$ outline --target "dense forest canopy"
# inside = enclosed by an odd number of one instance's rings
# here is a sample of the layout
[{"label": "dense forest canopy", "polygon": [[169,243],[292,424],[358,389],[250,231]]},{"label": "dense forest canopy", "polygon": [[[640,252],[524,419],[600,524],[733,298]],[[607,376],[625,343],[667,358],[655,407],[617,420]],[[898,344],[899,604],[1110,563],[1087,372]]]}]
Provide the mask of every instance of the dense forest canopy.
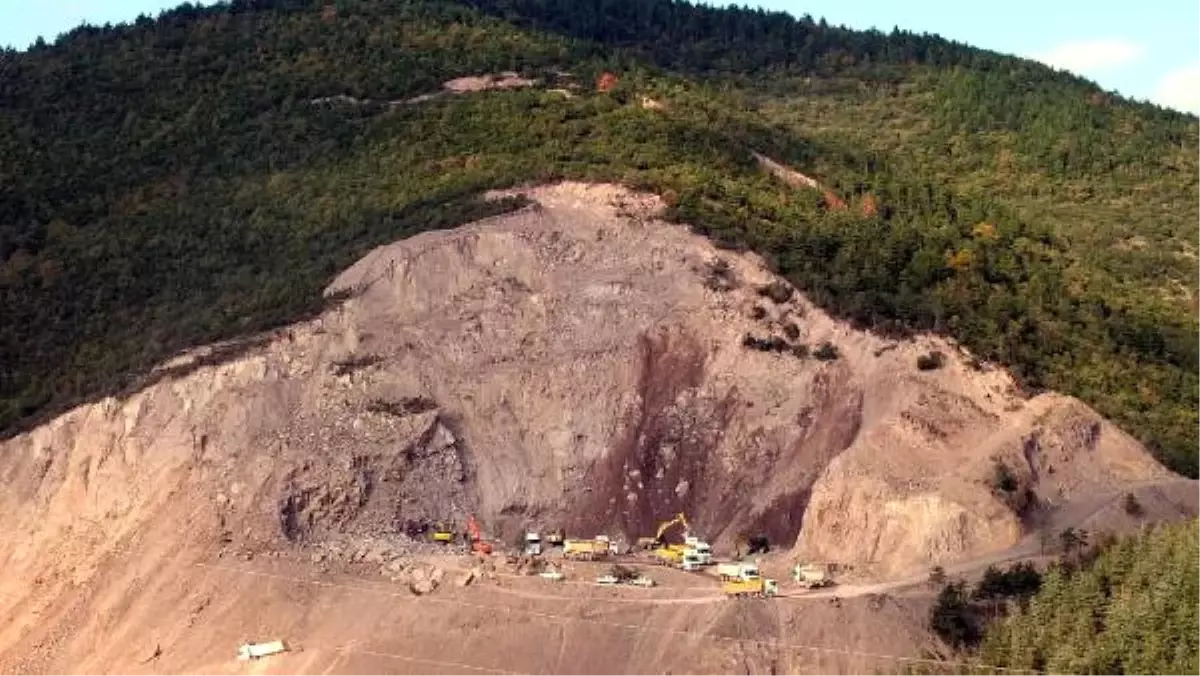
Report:
[{"label": "dense forest canopy", "polygon": [[1197,601],[1200,596],[1200,538],[1196,520],[1159,526],[1132,537],[1123,538],[1104,549],[1097,558],[1083,567],[1055,566],[1042,578],[1039,591],[1000,622],[988,627],[979,654],[983,663],[1023,671],[1031,670],[1050,673],[1140,674],[1191,674],[1200,671],[1200,620]]},{"label": "dense forest canopy", "polygon": [[[1177,470],[1196,476],[1198,377],[1196,225],[1198,218],[1197,118],[1111,96],[1087,81],[1033,63],[924,35],[853,31],[779,13],[697,6],[671,0],[243,1],[201,7],[189,5],[118,27],[79,27],[53,44],[0,53],[0,356],[0,428],[9,433],[82,400],[121,389],[178,348],[276,326],[315,309],[329,276],[373,246],[427,229],[452,226],[501,207],[476,200],[481,189],[563,177],[615,180],[668,195],[673,216],[729,247],[753,248],[829,310],[881,332],[932,329],[951,334],[981,358],[1002,361],[1031,389],[1050,387],[1077,395],[1123,425]],[[541,78],[541,87],[403,102],[436,91],[446,79],[506,70]],[[758,170],[756,151],[817,177],[836,199],[783,185]],[[597,92],[594,78],[605,70],[619,75],[615,89]],[[663,108],[641,106],[642,96],[665,102]],[[571,97],[550,91],[576,85]]]}]

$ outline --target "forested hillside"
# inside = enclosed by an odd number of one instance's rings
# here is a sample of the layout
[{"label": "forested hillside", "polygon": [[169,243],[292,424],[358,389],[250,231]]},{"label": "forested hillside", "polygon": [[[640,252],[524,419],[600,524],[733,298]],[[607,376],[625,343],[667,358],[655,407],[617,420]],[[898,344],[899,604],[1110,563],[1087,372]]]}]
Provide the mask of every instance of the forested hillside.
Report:
[{"label": "forested hillside", "polygon": [[[373,246],[430,228],[453,226],[498,207],[474,199],[481,189],[562,177],[615,180],[666,194],[675,216],[729,246],[754,248],[825,307],[881,332],[931,328],[952,334],[981,357],[1009,365],[1029,388],[1052,387],[1081,397],[1137,435],[1174,468],[1195,476],[1197,455],[1197,119],[1108,95],[1088,82],[1024,61],[921,35],[848,31],[781,14],[704,8],[666,0],[475,0],[459,2],[273,0],[177,9],[127,26],[77,29],[51,45],[0,54],[0,348],[0,428],[10,432],[83,399],[120,390],[178,348],[275,326],[313,310],[330,275]],[[435,91],[449,78],[504,70],[541,79],[539,87],[402,102]],[[819,179],[833,195],[786,186],[758,169],[756,151]],[[618,75],[615,89],[597,92],[596,77],[606,70]]]},{"label": "forested hillside", "polygon": [[1043,577],[1040,590],[1021,609],[989,628],[980,651],[984,664],[1044,672],[1115,674],[1129,673],[1190,674],[1200,669],[1200,620],[1198,616],[1200,545],[1196,520],[1160,526],[1140,535],[1123,539],[1105,549],[1096,560],[1079,569],[1054,567]]}]

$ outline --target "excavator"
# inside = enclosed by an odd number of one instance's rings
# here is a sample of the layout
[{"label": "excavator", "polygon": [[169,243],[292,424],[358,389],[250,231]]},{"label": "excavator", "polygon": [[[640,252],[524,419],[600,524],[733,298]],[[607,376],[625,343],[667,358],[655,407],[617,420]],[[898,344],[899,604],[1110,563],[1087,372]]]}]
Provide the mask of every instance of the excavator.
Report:
[{"label": "excavator", "polygon": [[[685,514],[680,511],[674,518],[660,524],[654,537],[642,537],[637,540],[637,547],[647,549],[661,548],[666,545],[662,535],[671,527],[678,524],[683,526],[684,530],[685,540],[690,530],[690,526],[687,521]],[[673,547],[680,547],[676,545]]]},{"label": "excavator", "polygon": [[744,533],[739,535],[735,543],[735,555],[738,560],[759,553],[765,554],[770,552],[770,545],[768,537],[764,534],[760,534],[751,536]]},{"label": "excavator", "polygon": [[[691,535],[690,526],[684,513],[680,512],[672,519],[661,523],[654,538],[639,538],[638,544],[645,548],[654,548],[653,552],[657,562],[668,565],[682,567],[686,570],[694,570],[712,563],[711,546],[699,538]],[[682,525],[684,529],[684,544],[666,544],[662,536],[668,529],[677,524]]]},{"label": "excavator", "polygon": [[455,534],[452,526],[444,522],[438,522],[435,526],[432,533],[431,538],[434,542],[445,544],[450,544],[454,542],[455,538]]},{"label": "excavator", "polygon": [[482,555],[490,555],[493,551],[493,547],[491,543],[483,539],[477,522],[473,514],[469,514],[467,522],[467,532],[470,543],[470,552]]}]

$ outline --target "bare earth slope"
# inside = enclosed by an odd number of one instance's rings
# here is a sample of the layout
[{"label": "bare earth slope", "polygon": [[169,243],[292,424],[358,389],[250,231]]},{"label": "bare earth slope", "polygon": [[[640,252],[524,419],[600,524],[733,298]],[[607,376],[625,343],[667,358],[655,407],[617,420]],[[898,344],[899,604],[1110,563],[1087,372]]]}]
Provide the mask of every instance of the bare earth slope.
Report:
[{"label": "bare earth slope", "polygon": [[[1089,498],[1180,483],[1133,440],[1076,400],[1052,394],[1022,400],[1002,370],[973,368],[954,346],[929,336],[897,343],[851,330],[783,287],[763,292],[776,279],[752,258],[716,250],[703,238],[653,218],[657,201],[610,186],[566,183],[524,190],[536,203],[520,212],[379,248],[337,278],[329,291],[353,290],[353,298],[316,319],[275,333],[226,363],[205,365],[203,350],[167,365],[191,372],[168,376],[128,398],[84,406],[0,446],[0,510],[7,522],[0,534],[0,665],[6,670],[223,670],[233,643],[267,627],[249,618],[327,623],[305,630],[327,638],[359,618],[356,640],[387,635],[410,658],[432,633],[504,632],[502,618],[456,605],[405,631],[383,615],[356,615],[327,593],[276,578],[271,592],[242,573],[200,572],[191,564],[275,554],[303,570],[331,560],[378,565],[412,544],[400,534],[408,525],[475,513],[496,540],[512,543],[523,527],[566,527],[571,534],[650,535],[658,522],[681,510],[721,551],[741,533],[765,532],[799,556],[837,562],[878,581],[916,575],[930,566],[1001,556],[1029,539],[1029,528]],[[797,652],[743,655],[716,648],[690,658],[665,633],[622,666],[569,642],[551,662],[503,661],[517,653],[543,654],[548,627],[532,619],[500,649],[480,639],[477,658],[504,670],[685,671],[796,669]],[[631,619],[639,627],[686,623],[688,632],[714,633],[732,610],[714,598],[692,611],[663,609]],[[843,650],[873,648],[873,623],[912,624],[908,607],[837,636]],[[310,652],[280,669],[395,670],[393,663],[322,662]],[[785,609],[759,610],[773,615],[745,621],[779,641],[794,640]],[[934,349],[947,354],[942,369],[918,371],[916,360]],[[1162,514],[1195,513],[1194,504],[1162,496]],[[998,460],[1012,475],[1006,491],[994,487]],[[864,669],[871,663],[819,661],[827,669]],[[825,341],[837,348],[836,360],[810,356]],[[157,661],[148,634],[172,647]],[[589,609],[550,604],[569,616],[588,617]],[[922,641],[911,637],[890,648],[915,652]],[[212,594],[237,597],[208,608]]]}]

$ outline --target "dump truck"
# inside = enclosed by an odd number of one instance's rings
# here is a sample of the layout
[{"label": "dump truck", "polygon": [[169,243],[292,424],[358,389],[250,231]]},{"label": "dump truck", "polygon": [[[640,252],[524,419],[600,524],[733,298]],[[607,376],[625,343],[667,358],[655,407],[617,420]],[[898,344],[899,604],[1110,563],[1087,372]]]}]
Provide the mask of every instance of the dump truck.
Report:
[{"label": "dump truck", "polygon": [[760,573],[757,564],[751,563],[734,562],[718,564],[717,569],[717,574],[722,581],[739,580],[750,580],[760,578]]},{"label": "dump truck", "polygon": [[682,563],[684,555],[684,548],[676,545],[656,548],[653,552],[656,562],[662,564],[674,566]]},{"label": "dump truck", "polygon": [[[681,512],[671,519],[660,524],[653,539],[644,537],[637,540],[637,548],[652,548],[655,561],[661,564],[680,567],[691,572],[712,563],[712,555],[711,546],[700,538],[692,535],[685,514]],[[684,544],[667,544],[664,539],[664,533],[673,525],[681,525],[684,529]]]},{"label": "dump truck", "polygon": [[827,566],[816,564],[805,564],[797,563],[793,570],[793,580],[801,586],[810,589],[828,586],[834,584],[829,574]]},{"label": "dump truck", "polygon": [[731,580],[724,582],[722,589],[727,596],[734,597],[758,597],[763,598],[776,596],[778,592],[778,585],[776,580],[758,577],[748,580]]},{"label": "dump truck", "polygon": [[682,570],[689,572],[697,571],[706,566],[711,565],[712,561],[710,553],[706,555],[696,551],[685,551],[679,565]]},{"label": "dump truck", "polygon": [[703,540],[697,537],[687,536],[684,543],[685,551],[685,556],[691,556],[702,566],[712,565],[713,561],[711,546]]},{"label": "dump truck", "polygon": [[664,565],[677,566],[687,571],[694,571],[713,563],[713,559],[710,546],[706,543],[700,541],[696,543],[681,545],[668,545],[657,548],[653,552],[656,562]]},{"label": "dump truck", "polygon": [[599,535],[592,539],[565,539],[564,544],[563,555],[567,558],[583,560],[593,560],[606,557],[613,552],[614,546],[607,536]]},{"label": "dump truck", "polygon": [[275,640],[275,641],[259,643],[247,643],[240,645],[238,653],[238,659],[243,661],[252,660],[288,651],[288,648],[285,642],[281,640]]}]

